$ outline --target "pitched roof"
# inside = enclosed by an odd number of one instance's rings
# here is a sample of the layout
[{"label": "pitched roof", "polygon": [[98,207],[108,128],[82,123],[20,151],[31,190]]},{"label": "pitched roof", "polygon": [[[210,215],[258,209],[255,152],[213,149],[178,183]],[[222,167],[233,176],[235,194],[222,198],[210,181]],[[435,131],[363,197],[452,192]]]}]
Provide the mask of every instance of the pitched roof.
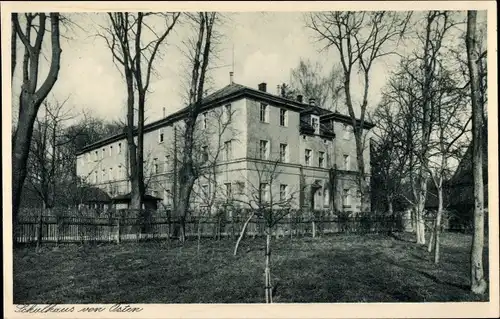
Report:
[{"label": "pitched roof", "polygon": [[[249,97],[274,103],[280,106],[295,110],[300,112],[310,110],[310,105],[305,103],[279,96],[266,92],[255,89],[236,83],[232,83],[203,98],[201,102],[202,105],[201,110],[207,110],[221,103],[228,103],[242,97]],[[164,118],[145,125],[144,130],[146,132],[171,124],[183,118],[186,114],[189,107],[188,105],[180,110]],[[83,153],[100,147],[109,143],[117,141],[126,137],[124,132],[106,138],[86,146],[81,149],[77,154],[78,155]],[[317,109],[321,116],[327,116],[332,119],[349,124],[352,122],[349,116],[327,110],[317,106]],[[371,123],[364,121],[364,127],[370,129],[375,126]]]}]

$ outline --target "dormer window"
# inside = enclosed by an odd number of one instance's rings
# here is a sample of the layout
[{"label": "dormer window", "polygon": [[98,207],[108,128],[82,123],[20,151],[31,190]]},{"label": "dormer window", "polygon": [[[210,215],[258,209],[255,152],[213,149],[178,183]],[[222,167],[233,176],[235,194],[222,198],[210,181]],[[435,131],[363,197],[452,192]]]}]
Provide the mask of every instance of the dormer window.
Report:
[{"label": "dormer window", "polygon": [[311,126],[313,127],[315,134],[318,134],[319,136],[319,127],[320,129],[319,120],[319,116],[313,115],[311,115]]}]

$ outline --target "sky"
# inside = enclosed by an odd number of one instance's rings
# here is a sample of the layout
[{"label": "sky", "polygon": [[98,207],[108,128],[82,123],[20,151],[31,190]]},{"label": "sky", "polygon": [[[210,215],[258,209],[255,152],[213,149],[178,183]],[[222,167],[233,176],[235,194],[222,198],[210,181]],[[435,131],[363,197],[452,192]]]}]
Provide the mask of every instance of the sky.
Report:
[{"label": "sky", "polygon": [[[320,62],[327,73],[338,61],[338,57],[334,50],[321,50],[325,44],[318,43],[312,30],[305,28],[304,13],[298,12],[242,12],[238,13],[225,13],[224,23],[219,28],[222,37],[217,49],[218,57],[212,66],[212,91],[228,85],[234,51],[234,82],[256,88],[259,83],[267,82],[269,92],[276,92],[276,85],[289,82],[291,70],[297,66],[301,58]],[[63,50],[59,77],[48,99],[61,101],[69,97],[68,103],[78,115],[84,109],[94,116],[112,120],[124,119],[126,98],[125,83],[112,61],[111,54],[103,39],[96,36],[100,26],[107,23],[107,15],[102,13],[75,13],[68,16],[75,25],[70,28],[63,28],[64,37],[61,44]],[[147,123],[163,117],[163,107],[167,116],[183,107],[183,88],[181,79],[186,71],[186,59],[182,52],[182,42],[188,35],[188,28],[180,23],[167,39],[167,45],[162,48],[165,56],[156,62],[157,76],[152,79],[151,92],[147,97],[146,114]],[[370,106],[376,105],[380,97],[380,91],[388,77],[388,70],[394,66],[394,61],[389,58],[380,61],[373,67],[370,91]],[[19,93],[19,84],[20,70],[19,66],[13,82],[13,103]],[[42,79],[48,68],[48,62],[42,59],[41,71]],[[355,83],[355,91],[360,89],[360,83]],[[18,61],[22,58],[19,44]],[[50,49],[49,41],[45,45]]]}]

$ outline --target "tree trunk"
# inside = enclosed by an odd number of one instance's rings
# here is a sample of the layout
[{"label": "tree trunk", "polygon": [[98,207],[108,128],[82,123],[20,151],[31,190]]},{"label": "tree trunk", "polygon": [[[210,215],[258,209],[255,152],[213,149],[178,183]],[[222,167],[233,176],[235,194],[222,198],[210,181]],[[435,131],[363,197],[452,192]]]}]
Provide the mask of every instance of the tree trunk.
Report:
[{"label": "tree trunk", "polygon": [[265,293],[266,303],[272,303],[272,297],[271,276],[270,264],[271,250],[271,228],[267,226],[266,235],[266,240],[265,261]]},{"label": "tree trunk", "polygon": [[17,34],[13,18],[11,22],[12,26],[11,43],[11,78],[13,78],[15,72],[15,68],[17,63]]},{"label": "tree trunk", "polygon": [[201,241],[201,215],[198,220],[197,229],[197,253],[201,252],[200,251]]},{"label": "tree trunk", "polygon": [[316,236],[316,227],[314,218],[313,216],[312,223],[312,237],[315,238]]},{"label": "tree trunk", "polygon": [[21,195],[27,172],[27,163],[33,130],[33,126],[39,106],[37,107],[31,107],[32,103],[31,99],[23,93],[20,100],[20,110],[18,124],[13,138],[12,161],[12,212],[13,234],[13,239],[15,243],[15,238],[18,212],[21,200]]},{"label": "tree trunk", "polygon": [[121,238],[121,216],[118,216],[117,219],[117,228],[116,243],[119,244],[120,244]]},{"label": "tree trunk", "polygon": [[417,244],[425,245],[426,240],[425,237],[425,222],[424,215],[426,198],[427,190],[427,178],[423,177],[421,172],[420,185],[420,189],[419,187],[416,215],[417,240]]},{"label": "tree trunk", "polygon": [[435,225],[434,236],[434,263],[437,264],[439,263],[440,253],[440,239],[441,223],[443,212],[443,193],[442,188],[441,186],[438,190],[438,208]]},{"label": "tree trunk", "polygon": [[254,213],[253,211],[247,220],[246,220],[240,233],[240,235],[236,243],[233,255],[236,256],[239,245],[241,241],[244,236],[245,232],[250,221],[254,215]]},{"label": "tree trunk", "polygon": [[[43,101],[51,90],[57,80],[60,66],[61,52],[59,37],[59,13],[50,13],[51,27],[51,61],[49,70],[45,80],[37,90],[38,78],[38,66],[41,48],[45,30],[46,14],[41,13],[38,15],[40,22],[40,26],[37,31],[36,41],[34,47],[29,43],[30,39],[28,34],[28,39],[22,39],[26,54],[23,63],[23,71],[24,69],[22,89],[20,98],[18,122],[12,143],[12,203],[13,241],[15,244],[16,234],[17,219],[21,198],[21,194],[27,173],[27,162],[33,131],[33,125],[40,106]],[[12,15],[15,26],[16,32],[21,33],[17,14]]]},{"label": "tree trunk", "polygon": [[42,245],[43,229],[43,217],[46,206],[44,202],[43,206],[44,207],[40,209],[38,219],[37,241],[36,246],[36,251],[38,254],[41,250]]},{"label": "tree trunk", "polygon": [[389,234],[392,234],[394,230],[395,217],[394,215],[392,198],[389,196],[387,196],[388,206],[388,214],[391,220],[390,223],[389,230],[388,228]]},{"label": "tree trunk", "polygon": [[428,247],[427,250],[430,253],[434,247],[434,242],[436,226],[436,220],[434,220],[433,227],[430,234]]},{"label": "tree trunk", "polygon": [[482,148],[482,112],[483,107],[479,102],[478,68],[477,67],[478,57],[476,51],[476,11],[468,11],[466,41],[468,61],[468,67],[470,76],[471,90],[472,114],[472,129],[473,157],[472,161],[473,171],[474,193],[474,231],[471,252],[471,291],[476,294],[482,294],[486,291],[487,283],[484,276],[483,261],[484,227],[484,196],[482,168],[483,167]]}]

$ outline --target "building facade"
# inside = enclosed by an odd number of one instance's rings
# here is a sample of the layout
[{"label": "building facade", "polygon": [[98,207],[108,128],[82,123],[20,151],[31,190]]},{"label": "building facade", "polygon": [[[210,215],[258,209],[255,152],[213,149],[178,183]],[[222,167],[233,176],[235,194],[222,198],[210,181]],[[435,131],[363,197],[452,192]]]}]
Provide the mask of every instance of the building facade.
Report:
[{"label": "building facade", "polygon": [[[191,197],[192,207],[212,206],[230,201],[238,206],[253,206],[263,201],[277,207],[285,205],[294,208],[356,212],[370,210],[369,189],[365,190],[362,197],[359,188],[355,141],[350,117],[319,107],[312,98],[306,104],[300,95],[293,100],[269,93],[264,82],[256,89],[232,83],[220,90],[204,98],[196,126],[194,153],[196,169],[199,173]],[[144,169],[147,194],[162,198],[162,206],[171,207],[175,194],[176,174],[182,154],[182,135],[186,108],[145,126],[144,141]],[[87,146],[77,154],[77,174],[87,183],[105,190],[113,197],[130,193],[130,184],[128,176],[128,148],[124,132]],[[369,185],[370,160],[370,130],[374,125],[365,121],[363,125],[365,142],[364,155],[366,185]]]}]

